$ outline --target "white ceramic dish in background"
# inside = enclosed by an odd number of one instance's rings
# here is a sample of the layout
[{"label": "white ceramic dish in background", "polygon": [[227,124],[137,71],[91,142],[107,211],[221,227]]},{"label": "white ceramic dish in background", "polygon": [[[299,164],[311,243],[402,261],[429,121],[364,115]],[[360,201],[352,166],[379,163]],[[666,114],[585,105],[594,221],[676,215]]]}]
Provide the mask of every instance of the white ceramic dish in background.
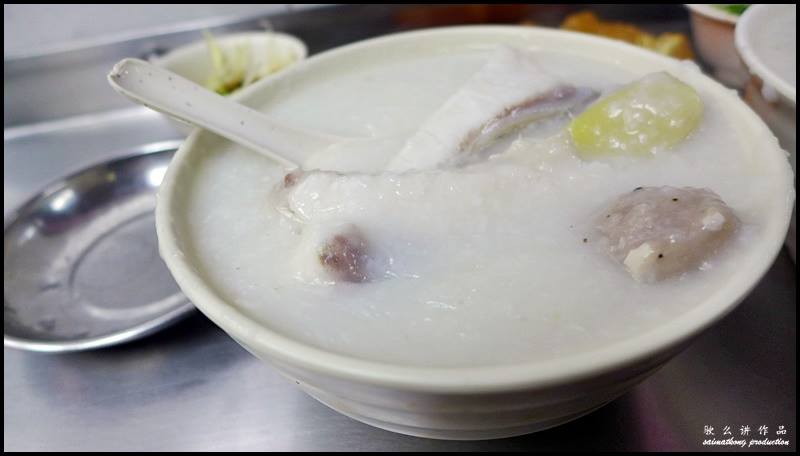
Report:
[{"label": "white ceramic dish in background", "polygon": [[[242,46],[248,46],[251,50],[251,58],[262,59],[265,63],[276,51],[292,53],[296,58],[295,63],[305,59],[307,55],[307,47],[301,40],[294,36],[282,33],[261,31],[214,36],[214,40],[223,51],[227,53]],[[192,44],[176,48],[162,56],[151,58],[152,63],[163,67],[196,83],[204,86],[212,70],[212,64],[209,49],[205,40],[201,40]],[[178,130],[188,135],[194,127],[180,121],[170,118]],[[279,70],[267,78],[279,73],[294,64],[290,64],[286,68]]]},{"label": "white ceramic dish in background", "polygon": [[[768,269],[783,244],[793,199],[785,195],[785,209],[775,210],[764,224],[764,234],[752,247],[752,253],[726,285],[690,311],[642,335],[576,355],[546,361],[482,367],[435,368],[374,362],[334,353],[293,340],[251,318],[223,299],[203,274],[191,246],[185,214],[194,173],[205,149],[220,147],[222,139],[197,129],[182,145],[166,175],[161,188],[157,210],[157,228],[161,253],[178,284],[193,303],[246,349],[279,370],[314,397],[338,411],[366,423],[400,433],[435,438],[468,440],[505,437],[538,431],[575,419],[613,400],[652,373],[688,345],[692,338],[733,309],[748,293]],[[503,44],[542,46],[596,59],[603,55],[608,61],[640,73],[669,69],[684,63],[623,43],[583,34],[531,27],[457,27],[393,35],[358,43],[321,54],[269,80],[255,84],[235,95],[237,100],[252,107],[266,106],[274,93],[287,89],[302,89],[304,81],[320,81],[333,72],[352,71],[354,66],[386,55],[418,53],[425,49],[463,50],[476,46]],[[744,141],[763,150],[763,165],[782,181],[780,187],[792,188],[786,157],[769,129],[733,92],[697,71],[689,81],[722,106]]]},{"label": "white ceramic dish in background", "polygon": [[685,4],[690,11],[690,19],[695,47],[703,61],[710,66],[714,77],[730,87],[739,89],[743,88],[749,77],[747,70],[739,58],[734,45],[734,30],[739,16],[715,7],[709,4]]},{"label": "white ceramic dish in background", "polygon": [[[744,96],[745,100],[767,123],[778,138],[783,148],[788,151],[793,170],[796,170],[796,82],[779,73],[765,60],[763,46],[759,46],[757,36],[769,27],[776,27],[775,18],[793,18],[791,26],[781,32],[795,44],[791,48],[783,49],[786,59],[796,59],[796,4],[765,4],[750,7],[742,17],[736,29],[736,43],[737,49],[752,75],[747,83]],[[793,213],[786,243],[792,257],[796,262],[796,218]],[[790,67],[797,68],[795,63]]]}]

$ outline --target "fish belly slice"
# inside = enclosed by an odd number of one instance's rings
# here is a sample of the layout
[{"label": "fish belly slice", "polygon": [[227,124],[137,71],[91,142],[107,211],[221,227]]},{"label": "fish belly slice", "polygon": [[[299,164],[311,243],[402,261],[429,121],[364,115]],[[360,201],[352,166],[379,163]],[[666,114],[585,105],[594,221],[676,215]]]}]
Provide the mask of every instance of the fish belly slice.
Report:
[{"label": "fish belly slice", "polygon": [[434,168],[453,159],[458,156],[486,146],[496,137],[530,122],[560,113],[591,97],[592,91],[578,89],[560,82],[538,63],[535,52],[505,46],[497,49],[485,64],[412,135],[388,166],[388,170],[398,172]]}]

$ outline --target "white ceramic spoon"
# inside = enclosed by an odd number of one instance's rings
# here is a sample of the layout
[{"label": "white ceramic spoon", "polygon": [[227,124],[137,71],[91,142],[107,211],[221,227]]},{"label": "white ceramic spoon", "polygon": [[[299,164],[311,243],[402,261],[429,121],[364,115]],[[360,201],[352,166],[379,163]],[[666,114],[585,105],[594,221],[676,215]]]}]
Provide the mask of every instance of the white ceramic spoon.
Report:
[{"label": "white ceramic spoon", "polygon": [[309,156],[334,144],[342,142],[347,139],[297,129],[274,121],[262,113],[206,89],[168,70],[138,59],[125,59],[115,64],[107,80],[116,91],[137,103],[210,131],[292,167],[299,167]]}]

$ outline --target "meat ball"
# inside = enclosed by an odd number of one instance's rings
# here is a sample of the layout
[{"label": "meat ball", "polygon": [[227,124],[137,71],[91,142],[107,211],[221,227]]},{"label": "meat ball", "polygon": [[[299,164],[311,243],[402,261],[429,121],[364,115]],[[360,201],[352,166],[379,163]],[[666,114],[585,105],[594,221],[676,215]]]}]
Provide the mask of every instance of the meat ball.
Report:
[{"label": "meat ball", "polygon": [[601,214],[597,222],[597,230],[610,256],[622,263],[636,281],[650,283],[681,274],[699,267],[719,250],[732,236],[740,222],[732,210],[717,194],[710,190],[690,187],[678,188],[666,186],[662,187],[640,187],[622,195]]}]

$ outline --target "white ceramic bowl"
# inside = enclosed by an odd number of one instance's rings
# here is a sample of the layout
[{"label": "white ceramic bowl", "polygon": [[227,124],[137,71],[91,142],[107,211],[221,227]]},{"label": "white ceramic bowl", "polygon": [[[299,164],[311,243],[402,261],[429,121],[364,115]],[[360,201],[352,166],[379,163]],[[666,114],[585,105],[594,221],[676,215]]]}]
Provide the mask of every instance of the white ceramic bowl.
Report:
[{"label": "white ceramic bowl", "polygon": [[[537,431],[570,421],[608,403],[658,369],[690,342],[691,338],[732,310],[748,293],[769,268],[781,246],[788,226],[792,198],[765,222],[765,235],[752,246],[752,254],[724,287],[686,313],[642,335],[585,353],[547,361],[483,367],[436,368],[378,363],[330,352],[292,339],[252,319],[225,300],[206,279],[191,247],[185,213],[196,163],[208,148],[220,148],[224,140],[198,129],[181,145],[162,183],[157,210],[157,228],[161,253],[182,290],[198,308],[249,351],[276,368],[309,394],[338,411],[366,423],[400,433],[443,439],[479,439],[504,437]],[[585,56],[602,56],[610,62],[643,72],[673,68],[682,63],[627,44],[583,34],[528,27],[458,27],[393,35],[346,46],[314,57],[270,80],[245,89],[235,97],[241,102],[254,107],[265,106],[273,93],[295,87],[307,78],[324,78],[328,72],[349,71],[355,63],[401,53],[416,55],[420,49],[462,49],[470,46],[505,43],[527,46],[545,46]],[[788,189],[792,185],[786,157],[767,127],[734,93],[697,71],[690,81],[719,103],[727,105],[725,111],[752,147],[763,147],[763,164]]]},{"label": "white ceramic bowl", "polygon": [[[252,58],[262,59],[265,63],[276,51],[290,53],[295,56],[297,63],[307,57],[307,47],[301,40],[294,36],[281,33],[261,31],[262,32],[247,32],[214,36],[214,40],[223,51],[228,53],[235,49],[245,46],[249,47]],[[204,39],[194,43],[176,48],[165,54],[151,59],[152,63],[163,67],[200,85],[204,86],[212,70],[212,64],[208,46]],[[183,122],[170,117],[177,129],[186,134],[190,133],[193,127]]]},{"label": "white ceramic bowl", "polygon": [[[744,97],[746,102],[755,110],[770,127],[779,140],[781,145],[790,155],[790,161],[794,171],[796,167],[796,85],[794,81],[789,80],[770,67],[764,56],[763,47],[758,44],[758,34],[768,27],[775,27],[773,19],[777,17],[791,17],[795,19],[791,27],[783,32],[791,35],[795,42],[793,49],[784,49],[786,59],[796,58],[796,4],[765,4],[750,7],[742,17],[736,29],[736,46],[751,75],[745,89]],[[796,259],[796,218],[793,213],[786,242],[792,258]]]},{"label": "white ceramic bowl", "polygon": [[687,4],[690,14],[693,39],[695,47],[703,61],[710,66],[713,76],[728,86],[739,89],[745,86],[749,76],[747,70],[739,58],[734,45],[734,30],[739,16],[720,9],[708,4]]}]

